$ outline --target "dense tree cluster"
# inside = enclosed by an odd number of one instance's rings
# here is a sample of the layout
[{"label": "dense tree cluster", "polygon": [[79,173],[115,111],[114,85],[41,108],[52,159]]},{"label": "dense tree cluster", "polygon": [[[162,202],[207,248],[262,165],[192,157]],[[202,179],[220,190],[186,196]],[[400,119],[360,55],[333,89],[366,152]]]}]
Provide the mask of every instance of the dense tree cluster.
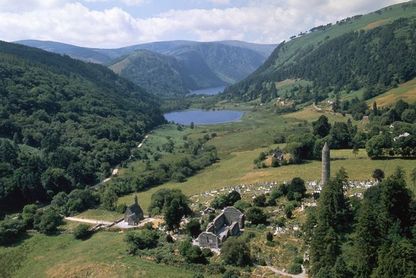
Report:
[{"label": "dense tree cluster", "polygon": [[156,149],[160,150],[156,152],[151,149],[143,148],[134,150],[132,160],[139,160],[146,165],[141,171],[137,171],[134,178],[130,177],[122,177],[113,179],[112,183],[108,186],[119,196],[131,193],[145,190],[153,186],[159,185],[167,181],[184,182],[189,177],[208,166],[213,164],[218,160],[217,151],[215,147],[206,143],[213,135],[196,140],[187,138],[182,144],[175,143],[170,137],[168,140],[169,141]]},{"label": "dense tree cluster", "polygon": [[321,160],[321,151],[325,141],[329,143],[331,149],[350,149],[356,147],[365,147],[366,137],[359,133],[357,127],[352,124],[351,119],[346,122],[335,122],[332,126],[329,122],[326,116],[322,115],[318,120],[312,123],[312,132],[302,133],[292,135],[287,138],[287,144],[285,151],[291,155],[291,159],[287,163],[300,163],[305,160],[317,159]]},{"label": "dense tree cluster", "polygon": [[415,213],[416,203],[411,193],[407,188],[403,171],[398,169],[394,175],[385,179],[379,184],[367,190],[362,201],[354,202],[345,196],[342,185],[346,182],[346,173],[342,169],[336,176],[323,190],[319,200],[317,210],[308,215],[306,241],[310,246],[310,272],[315,277],[411,277],[416,269],[415,256],[416,245],[415,236],[416,226]]},{"label": "dense tree cluster", "polygon": [[69,192],[75,188],[80,188],[97,183],[100,179],[109,174],[111,168],[129,157],[131,148],[142,139],[146,131],[164,121],[154,99],[138,87],[114,74],[103,66],[84,63],[65,56],[58,55],[35,49],[8,43],[0,42],[0,138],[6,138],[0,141],[1,152],[0,163],[0,210],[20,208],[26,203],[38,201],[48,201],[59,192]]},{"label": "dense tree cluster", "polygon": [[169,230],[177,228],[182,218],[182,217],[191,215],[192,211],[188,204],[189,202],[187,198],[180,190],[161,189],[154,193],[151,198],[151,202],[148,211],[153,215],[155,215],[163,213],[166,224]]},{"label": "dense tree cluster", "polygon": [[368,135],[368,140],[366,144],[366,148],[368,155],[372,158],[376,158],[393,156],[414,157],[416,156],[416,105],[411,105],[401,100],[400,100],[392,107],[379,110],[375,104],[370,114],[370,131]]},{"label": "dense tree cluster", "polygon": [[241,194],[234,190],[232,191],[226,195],[222,195],[215,197],[213,201],[211,203],[211,207],[215,208],[216,209],[222,209],[228,206],[233,206],[237,201],[241,200]]}]

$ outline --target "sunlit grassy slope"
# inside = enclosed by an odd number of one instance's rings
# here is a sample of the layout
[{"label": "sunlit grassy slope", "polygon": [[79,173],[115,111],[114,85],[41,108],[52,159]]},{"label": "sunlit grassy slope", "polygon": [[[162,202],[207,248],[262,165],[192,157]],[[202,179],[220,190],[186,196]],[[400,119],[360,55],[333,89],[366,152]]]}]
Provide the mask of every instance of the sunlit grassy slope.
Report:
[{"label": "sunlit grassy slope", "polygon": [[405,101],[409,103],[415,103],[416,101],[416,78],[412,80],[402,84],[397,88],[392,89],[368,101],[370,105],[375,101],[376,101],[378,106],[381,107],[390,106],[392,105],[400,99]]},{"label": "sunlit grassy slope", "polygon": [[63,277],[69,278],[82,277],[97,277],[99,278],[116,277],[192,277],[193,273],[189,270],[176,268],[137,258],[127,254],[124,240],[124,234],[113,232],[101,232],[94,235],[89,239],[85,241],[75,240],[71,234],[66,234],[55,236],[34,235],[16,247],[0,247],[0,277],[54,277],[58,278]]}]

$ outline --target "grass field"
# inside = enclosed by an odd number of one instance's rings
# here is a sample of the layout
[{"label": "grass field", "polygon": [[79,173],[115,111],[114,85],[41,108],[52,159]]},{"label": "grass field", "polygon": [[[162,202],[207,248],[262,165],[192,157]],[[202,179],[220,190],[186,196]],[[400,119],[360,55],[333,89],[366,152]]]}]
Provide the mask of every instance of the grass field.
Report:
[{"label": "grass field", "polygon": [[0,277],[65,277],[69,278],[84,277],[166,277],[167,273],[171,277],[193,277],[193,272],[189,270],[159,264],[128,255],[124,241],[124,234],[113,232],[101,232],[94,235],[89,239],[84,241],[75,240],[71,234],[64,234],[57,236],[47,236],[36,234],[27,239],[16,247],[0,247]]},{"label": "grass field", "polygon": [[[200,126],[193,130],[187,129],[186,135],[200,137],[205,133],[217,132],[217,137],[208,142],[217,146],[220,162],[206,168],[183,183],[170,182],[138,194],[139,201],[144,210],[149,206],[151,195],[161,188],[170,188],[180,189],[188,196],[232,185],[271,181],[283,182],[298,176],[306,180],[315,180],[320,179],[321,167],[320,161],[310,161],[304,164],[286,166],[278,168],[255,169],[253,161],[262,152],[274,147],[273,140],[276,135],[289,133],[308,129],[310,125],[304,123],[313,121],[325,114],[331,122],[348,120],[349,116],[326,112],[318,112],[311,105],[297,112],[284,115],[277,115],[268,111],[253,110],[247,111],[241,122],[229,124],[208,126]],[[379,168],[385,171],[386,175],[392,174],[397,166],[401,166],[408,174],[416,165],[415,161],[402,159],[384,160],[369,160],[365,150],[361,150],[356,157],[351,150],[332,150],[332,167],[333,173],[342,167],[346,169],[351,179],[361,180],[370,179],[373,170]],[[119,203],[130,204],[135,193],[119,198]],[[170,131],[168,127],[154,133],[156,137],[162,134],[169,134],[174,137],[176,131]],[[353,124],[362,124],[353,120]],[[149,136],[149,143],[153,139]],[[415,193],[416,188],[412,188]]]},{"label": "grass field", "polygon": [[402,84],[397,88],[395,88],[386,92],[374,98],[367,101],[367,102],[370,106],[375,100],[377,102],[377,106],[381,107],[390,106],[392,105],[400,99],[405,101],[409,103],[415,103],[416,101],[416,79],[412,80]]},{"label": "grass field", "polygon": [[[161,188],[171,188],[180,189],[188,196],[228,186],[240,184],[249,184],[258,182],[273,181],[281,182],[290,180],[294,177],[300,177],[306,180],[316,180],[320,179],[321,169],[321,165],[320,161],[310,161],[304,164],[284,166],[278,168],[254,169],[253,161],[264,148],[260,148],[250,151],[244,151],[232,153],[229,158],[209,167],[199,174],[190,178],[185,183],[168,183],[163,185],[138,194],[140,203],[145,210],[149,206],[151,195]],[[408,173],[416,166],[415,160],[394,159],[392,160],[370,160],[366,154],[365,150],[360,150],[359,154],[355,157],[351,150],[333,150],[331,154],[332,158],[332,174],[343,166],[345,168],[350,178],[354,180],[363,180],[370,179],[374,169],[379,168],[385,171],[386,175],[392,174],[398,165]],[[133,194],[119,198],[119,203],[125,203],[133,199]],[[411,185],[411,189],[416,193],[416,188]]]},{"label": "grass field", "polygon": [[[92,219],[111,222],[121,218],[123,215],[116,212],[111,212],[106,210],[100,209],[90,209],[82,213],[77,215],[78,218],[88,219]],[[133,198],[132,200],[129,202],[133,202]]]}]

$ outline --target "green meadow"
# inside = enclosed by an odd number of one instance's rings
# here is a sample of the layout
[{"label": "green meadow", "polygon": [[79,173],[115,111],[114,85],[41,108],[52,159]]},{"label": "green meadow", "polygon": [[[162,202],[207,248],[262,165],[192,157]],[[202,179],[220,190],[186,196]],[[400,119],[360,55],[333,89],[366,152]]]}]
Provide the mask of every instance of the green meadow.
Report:
[{"label": "green meadow", "polygon": [[[230,124],[197,127],[193,130],[187,128],[184,132],[189,136],[198,137],[205,133],[216,132],[218,136],[208,142],[217,147],[220,159],[217,163],[206,168],[182,183],[171,182],[155,187],[143,192],[137,193],[142,208],[147,209],[152,194],[162,188],[180,189],[188,196],[233,185],[272,181],[282,182],[290,180],[294,177],[300,177],[306,180],[319,180],[321,173],[321,161],[308,161],[303,164],[285,166],[274,168],[256,169],[253,160],[258,157],[259,153],[277,146],[272,140],[279,134],[287,134],[297,130],[302,131],[310,126],[304,122],[314,121],[324,113],[332,122],[339,121],[347,121],[348,117],[328,112],[318,112],[311,107],[307,107],[297,112],[284,115],[278,115],[265,111],[247,111],[242,122]],[[357,180],[365,180],[370,179],[374,169],[379,168],[385,171],[386,175],[392,174],[399,165],[409,174],[415,166],[415,161],[403,159],[379,160],[371,160],[364,149],[360,149],[357,155],[353,154],[351,150],[331,150],[331,161],[332,173],[343,167],[347,170],[350,179]],[[161,134],[173,135],[174,131],[169,131],[163,128],[154,132],[149,138],[149,142],[153,142],[152,135],[157,137]],[[119,197],[119,203],[131,203],[135,194]],[[410,184],[410,177],[409,184],[414,192],[416,192],[415,186]],[[360,122],[352,122],[361,126]]]},{"label": "green meadow", "polygon": [[83,241],[79,240],[75,240],[72,234],[62,234],[58,236],[46,236],[38,234],[31,235],[16,247],[0,247],[0,277],[20,277],[24,278],[29,277],[66,277],[70,278],[83,277],[165,277],[168,272],[170,277],[192,277],[193,273],[191,270],[169,266],[131,256],[127,254],[124,240],[124,234],[115,232],[100,232],[93,235],[90,239]]}]

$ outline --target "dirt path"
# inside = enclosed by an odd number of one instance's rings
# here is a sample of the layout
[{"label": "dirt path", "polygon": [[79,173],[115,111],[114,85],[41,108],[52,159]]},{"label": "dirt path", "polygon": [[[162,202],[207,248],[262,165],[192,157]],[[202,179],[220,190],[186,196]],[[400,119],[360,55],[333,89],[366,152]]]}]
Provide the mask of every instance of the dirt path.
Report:
[{"label": "dirt path", "polygon": [[70,221],[84,223],[93,224],[98,225],[96,224],[109,225],[113,224],[113,222],[104,221],[92,219],[86,219],[74,217],[65,217],[65,220]]},{"label": "dirt path", "polygon": [[293,275],[295,274],[290,274],[286,272],[279,270],[271,266],[257,266],[259,267],[266,268],[275,273],[276,274],[286,277],[297,278],[307,278],[308,276],[305,271],[305,270],[302,265],[302,272],[301,274]]}]

